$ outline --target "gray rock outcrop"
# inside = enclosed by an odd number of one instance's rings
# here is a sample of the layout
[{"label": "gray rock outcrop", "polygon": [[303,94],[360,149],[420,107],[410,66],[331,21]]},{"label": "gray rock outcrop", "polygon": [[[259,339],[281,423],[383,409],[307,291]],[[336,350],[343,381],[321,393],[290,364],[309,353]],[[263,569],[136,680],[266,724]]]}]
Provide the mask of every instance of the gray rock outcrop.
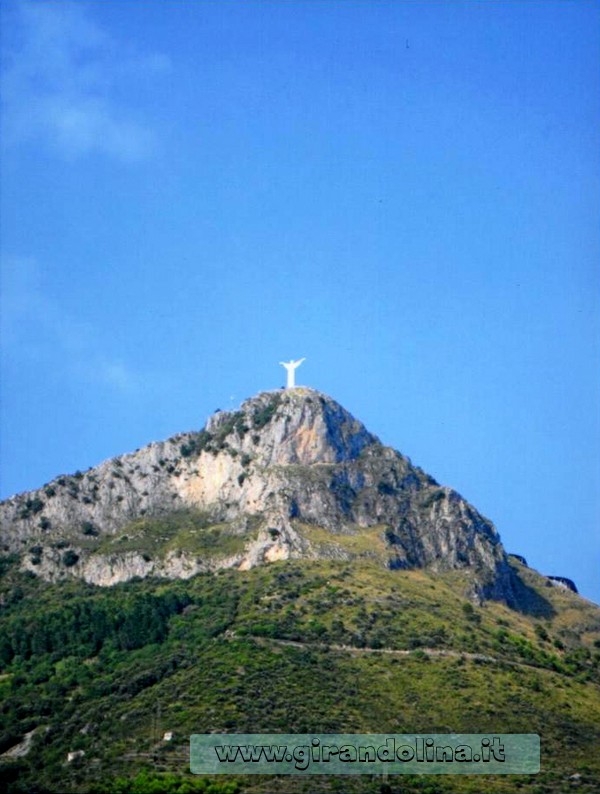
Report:
[{"label": "gray rock outcrop", "polygon": [[[442,487],[400,453],[384,445],[334,400],[312,389],[263,392],[243,403],[238,411],[214,413],[203,430],[151,444],[135,453],[119,456],[83,473],[59,477],[36,491],[14,496],[0,504],[1,541],[3,552],[21,554],[23,566],[50,580],[75,575],[105,586],[137,576],[183,577],[225,566],[244,568],[288,557],[352,557],[363,535],[362,553],[380,555],[383,564],[395,569],[427,567],[437,570],[469,570],[476,596],[512,601],[511,569],[494,525],[451,488]],[[178,523],[172,537],[162,532],[161,518],[180,516],[185,538]]]}]

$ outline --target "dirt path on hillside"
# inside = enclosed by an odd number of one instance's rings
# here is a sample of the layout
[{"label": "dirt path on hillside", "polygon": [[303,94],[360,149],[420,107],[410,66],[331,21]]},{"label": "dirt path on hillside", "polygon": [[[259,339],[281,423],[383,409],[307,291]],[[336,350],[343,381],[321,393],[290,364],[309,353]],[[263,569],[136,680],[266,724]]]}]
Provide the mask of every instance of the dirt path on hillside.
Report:
[{"label": "dirt path on hillside", "polygon": [[304,649],[327,650],[350,653],[354,655],[371,654],[377,654],[406,657],[421,652],[431,657],[440,657],[461,658],[474,661],[496,663],[532,669],[549,670],[541,666],[495,657],[485,654],[426,647],[414,649],[372,648],[366,647],[362,648],[350,645],[295,641],[252,635],[244,635],[238,638],[233,632],[226,637],[230,639],[249,639],[258,644],[267,645],[274,645]]}]

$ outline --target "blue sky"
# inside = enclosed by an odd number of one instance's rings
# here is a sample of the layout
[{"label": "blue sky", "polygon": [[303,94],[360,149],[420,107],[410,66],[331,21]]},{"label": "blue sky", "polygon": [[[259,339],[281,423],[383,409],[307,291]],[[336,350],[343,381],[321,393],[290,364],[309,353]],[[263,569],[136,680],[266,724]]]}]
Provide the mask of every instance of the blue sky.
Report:
[{"label": "blue sky", "polygon": [[523,554],[539,571],[572,577],[587,597],[600,601],[600,275],[600,3],[567,1],[413,2],[143,0],[7,2],[3,4],[1,239],[2,316],[1,493],[4,497],[175,433],[201,427],[209,414],[285,382],[279,360],[307,356],[297,380],[332,395],[381,437],[445,484],[454,487],[495,523],[508,550]]}]

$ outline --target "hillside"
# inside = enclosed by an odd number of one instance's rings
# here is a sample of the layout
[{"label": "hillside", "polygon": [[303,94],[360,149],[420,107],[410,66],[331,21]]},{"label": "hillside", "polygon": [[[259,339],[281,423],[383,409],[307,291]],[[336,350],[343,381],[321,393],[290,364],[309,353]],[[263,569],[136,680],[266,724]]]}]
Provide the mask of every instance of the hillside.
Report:
[{"label": "hillside", "polygon": [[[0,567],[0,790],[15,794],[155,794],[307,792],[533,793],[596,792],[600,775],[600,608],[506,553],[492,523],[452,489],[439,485],[402,454],[384,445],[332,399],[309,389],[259,393],[234,412],[217,412],[202,430],[180,435],[14,497],[1,504],[3,554]],[[344,777],[206,779],[187,773],[189,734],[211,732],[479,733],[540,733],[543,770],[535,776]]]},{"label": "hillside", "polygon": [[[382,570],[375,561],[301,561],[281,561],[244,572],[227,570],[173,583],[148,579],[100,589],[77,580],[49,585],[6,564],[2,582],[1,657],[2,663],[2,775],[8,792],[120,792],[118,778],[132,778],[142,769],[173,773],[178,781],[185,779],[189,733],[217,731],[312,732],[538,732],[542,738],[542,771],[539,776],[414,778],[395,780],[392,790],[407,792],[565,792],[577,774],[577,791],[595,792],[600,774],[600,625],[599,610],[572,593],[550,587],[533,571],[520,571],[546,611],[534,618],[491,600],[477,607],[464,600],[462,574]],[[382,781],[369,778],[251,778],[237,779],[238,791],[379,791]],[[10,750],[29,735],[31,746],[26,756],[10,758]],[[86,755],[67,764],[67,754],[78,751]],[[173,741],[162,741],[166,731],[173,731]]]}]

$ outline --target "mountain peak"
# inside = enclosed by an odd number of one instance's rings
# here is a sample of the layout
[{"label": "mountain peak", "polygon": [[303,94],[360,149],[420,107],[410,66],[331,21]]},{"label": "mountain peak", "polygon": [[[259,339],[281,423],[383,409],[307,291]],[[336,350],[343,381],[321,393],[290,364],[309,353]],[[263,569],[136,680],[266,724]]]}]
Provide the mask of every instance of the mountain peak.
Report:
[{"label": "mountain peak", "polygon": [[295,464],[304,465],[339,463],[357,458],[365,447],[379,443],[378,439],[367,431],[364,426],[331,397],[306,387],[297,387],[289,389],[262,392],[244,401],[239,410],[231,412],[217,412],[207,421],[206,432],[226,438],[231,447],[241,453],[251,454],[262,466]]},{"label": "mountain peak", "polygon": [[88,472],[59,477],[38,490],[9,499],[0,505],[3,549],[21,555],[22,566],[50,580],[75,575],[98,584],[111,584],[137,576],[183,577],[223,567],[246,568],[290,557],[351,559],[364,556],[394,570],[424,567],[436,570],[462,570],[470,576],[472,594],[514,602],[513,576],[495,528],[455,491],[440,486],[402,454],[384,445],[333,398],[305,386],[260,393],[244,401],[237,411],[217,411],[200,431],[182,434],[106,462]]}]

